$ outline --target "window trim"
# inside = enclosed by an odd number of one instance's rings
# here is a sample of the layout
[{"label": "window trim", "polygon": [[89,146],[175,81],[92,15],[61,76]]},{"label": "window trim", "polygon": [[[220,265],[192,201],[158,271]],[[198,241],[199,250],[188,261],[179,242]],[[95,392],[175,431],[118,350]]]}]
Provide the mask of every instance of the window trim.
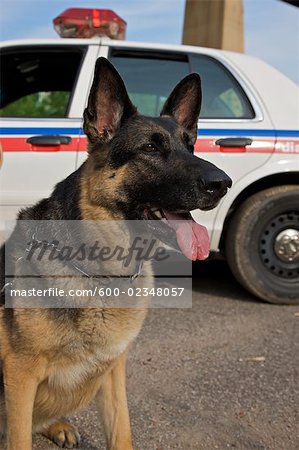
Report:
[{"label": "window trim", "polygon": [[150,56],[152,56],[152,59],[160,59],[185,61],[188,65],[190,71],[190,65],[189,54],[186,52],[181,52],[173,50],[155,50],[139,48],[123,47],[118,47],[112,46],[114,47],[109,47],[108,58],[110,61],[110,58],[116,56],[112,53],[119,52],[125,56],[128,56],[138,58],[142,57],[146,58],[151,59]]}]

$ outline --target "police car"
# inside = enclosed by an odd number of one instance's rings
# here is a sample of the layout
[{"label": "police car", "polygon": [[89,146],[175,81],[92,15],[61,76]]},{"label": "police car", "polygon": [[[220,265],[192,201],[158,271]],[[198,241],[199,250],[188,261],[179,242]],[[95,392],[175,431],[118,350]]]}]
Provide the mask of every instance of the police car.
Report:
[{"label": "police car", "polygon": [[286,77],[262,61],[249,56],[225,51],[181,45],[177,46],[137,43],[124,41],[126,23],[112,11],[69,9],[54,20],[55,28],[64,39],[15,41],[4,42],[1,46],[1,101],[0,108],[2,153],[0,211],[2,221],[14,218],[19,209],[49,195],[55,184],[77,168],[86,159],[86,139],[82,130],[82,117],[92,79],[96,59],[102,55],[111,61],[123,77],[131,97],[141,113],[156,116],[174,85],[188,73],[195,71],[201,75],[203,88],[203,102],[195,152],[225,170],[233,180],[233,186],[217,208],[209,212],[194,211],[192,216],[209,229],[212,251],[224,254],[235,276],[244,287],[257,296],[271,303],[299,303],[299,134],[298,87]]}]

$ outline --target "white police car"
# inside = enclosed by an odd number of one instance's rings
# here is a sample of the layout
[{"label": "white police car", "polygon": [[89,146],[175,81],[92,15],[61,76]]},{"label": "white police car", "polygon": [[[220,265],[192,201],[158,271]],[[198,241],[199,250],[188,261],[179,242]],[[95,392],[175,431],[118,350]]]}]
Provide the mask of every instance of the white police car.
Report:
[{"label": "white police car", "polygon": [[2,166],[0,171],[1,183],[0,208],[2,220],[14,218],[20,208],[48,195],[56,183],[78,167],[86,157],[86,139],[82,131],[82,116],[91,82],[96,59],[100,56],[107,57],[116,67],[124,79],[132,100],[144,115],[158,115],[164,101],[177,81],[194,70],[201,75],[203,87],[203,103],[196,147],[196,153],[214,163],[227,172],[234,181],[233,186],[216,210],[208,212],[194,211],[193,217],[208,227],[211,240],[211,250],[225,255],[232,270],[239,282],[258,297],[273,303],[299,303],[299,114],[298,87],[282,74],[258,59],[235,53],[205,48],[137,43],[92,36],[106,34],[112,37],[124,37],[125,22],[111,11],[70,9],[54,20],[55,26],[62,36],[75,36],[75,39],[13,41],[1,43],[1,102],[0,106]]}]

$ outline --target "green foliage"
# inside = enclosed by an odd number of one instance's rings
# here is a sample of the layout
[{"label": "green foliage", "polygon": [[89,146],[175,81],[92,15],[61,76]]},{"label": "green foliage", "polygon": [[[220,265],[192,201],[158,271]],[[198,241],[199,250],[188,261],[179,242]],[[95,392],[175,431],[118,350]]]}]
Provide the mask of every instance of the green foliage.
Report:
[{"label": "green foliage", "polygon": [[17,100],[0,109],[0,116],[5,117],[45,117],[56,118],[66,117],[67,110],[70,94],[68,91],[56,91],[54,92],[41,92],[28,95]]},{"label": "green foliage", "polygon": [[149,116],[154,116],[159,114],[161,110],[166,99],[166,97],[159,96],[155,94],[151,94],[135,93],[130,92],[129,94],[130,98],[135,106],[137,107],[139,112],[144,115]]},{"label": "green foliage", "polygon": [[231,88],[221,94],[219,97],[226,105],[229,109],[233,115],[234,117],[239,118],[237,117],[242,117],[244,113],[243,107],[239,97],[235,91]]}]

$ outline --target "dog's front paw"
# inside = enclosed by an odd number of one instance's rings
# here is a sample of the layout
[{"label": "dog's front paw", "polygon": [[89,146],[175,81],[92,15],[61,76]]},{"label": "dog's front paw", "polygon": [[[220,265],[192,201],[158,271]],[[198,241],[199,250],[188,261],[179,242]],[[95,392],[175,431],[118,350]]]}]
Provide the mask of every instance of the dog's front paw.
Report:
[{"label": "dog's front paw", "polygon": [[43,435],[50,439],[57,445],[62,448],[72,449],[78,447],[80,442],[80,436],[75,427],[67,422],[61,421],[57,421],[49,426],[46,430],[43,431]]}]

